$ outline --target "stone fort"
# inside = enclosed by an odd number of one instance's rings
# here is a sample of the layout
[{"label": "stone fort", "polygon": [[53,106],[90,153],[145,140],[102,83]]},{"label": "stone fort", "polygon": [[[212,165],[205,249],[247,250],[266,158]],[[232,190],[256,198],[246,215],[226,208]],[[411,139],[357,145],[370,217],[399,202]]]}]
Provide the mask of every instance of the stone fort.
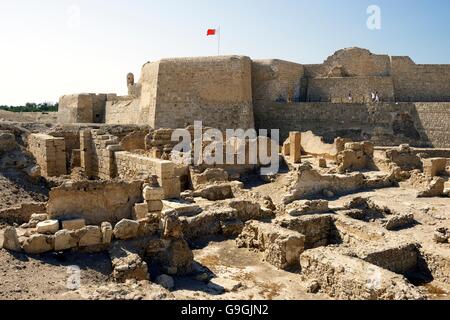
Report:
[{"label": "stone fort", "polygon": [[[417,64],[408,56],[394,56],[374,54],[367,50],[358,48],[348,48],[336,52],[321,64],[301,64],[280,60],[253,60],[244,56],[229,56],[165,59],[155,62],[148,62],[142,68],[140,81],[136,82],[132,73],[127,75],[128,96],[120,96],[113,94],[81,94],[67,95],[60,98],[58,121],[62,123],[100,123],[126,125],[131,124],[148,125],[154,128],[184,128],[199,120],[203,121],[203,125],[220,129],[280,129],[282,138],[286,138],[291,131],[312,131],[330,141],[338,137],[350,138],[356,141],[369,140],[378,145],[390,146],[406,143],[419,147],[450,148],[450,65],[427,65]],[[371,92],[379,92],[380,103],[372,103]]]}]

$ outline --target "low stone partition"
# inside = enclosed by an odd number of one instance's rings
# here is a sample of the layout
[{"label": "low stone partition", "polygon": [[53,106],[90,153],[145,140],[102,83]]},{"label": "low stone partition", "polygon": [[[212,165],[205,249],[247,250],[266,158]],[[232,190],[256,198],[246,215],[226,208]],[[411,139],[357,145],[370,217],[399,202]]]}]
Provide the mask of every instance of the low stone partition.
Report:
[{"label": "low stone partition", "polygon": [[269,263],[281,269],[287,269],[298,266],[299,258],[300,254],[304,251],[305,236],[295,231],[292,231],[272,224],[255,221],[250,221],[246,223],[243,231],[237,240],[238,247],[257,249],[264,253],[264,259]]},{"label": "low stone partition", "polygon": [[398,274],[402,274],[406,276],[410,275],[419,270],[419,262],[420,254],[418,249],[419,245],[415,243],[378,243],[371,245],[366,244],[352,250],[357,256],[358,258],[375,265]]},{"label": "low stone partition", "polygon": [[329,245],[332,241],[334,226],[333,214],[314,214],[312,215],[307,215],[299,217],[284,216],[277,219],[275,224],[287,229],[298,232],[305,236],[305,249],[309,249]]},{"label": "low stone partition", "polygon": [[300,259],[302,274],[310,279],[315,279],[320,287],[320,291],[338,299],[363,300],[420,300],[425,298],[418,289],[411,284],[402,276],[369,263],[360,259],[343,255],[328,247],[322,247],[309,250],[301,254]]},{"label": "low stone partition", "polygon": [[142,192],[142,182],[125,182],[103,181],[83,181],[79,182],[66,182],[62,186],[54,188],[50,191],[47,209],[50,218],[63,219],[84,218],[88,224],[98,225],[106,221],[114,223],[123,219],[132,217],[132,211],[135,204],[143,201]]},{"label": "low stone partition", "polygon": [[335,195],[340,195],[366,189],[386,188],[391,186],[396,182],[391,174],[381,174],[376,176],[366,175],[362,173],[338,174],[322,174],[318,171],[312,168],[311,164],[305,162],[304,164],[300,166],[296,172],[292,172],[293,175],[291,185],[287,187],[289,191],[287,195],[283,197],[283,203],[288,204],[298,200],[324,193],[326,191],[331,192]]},{"label": "low stone partition", "polygon": [[53,177],[67,174],[66,152],[65,147],[65,142],[64,138],[58,138],[43,134],[31,134],[28,139],[28,148],[35,158],[37,163],[41,168],[41,174],[46,177]]},{"label": "low stone partition", "polygon": [[124,151],[115,153],[115,160],[117,168],[117,174],[119,178],[126,180],[142,179],[154,175],[158,177],[158,182],[164,190],[164,199],[179,198],[181,189],[179,177],[176,176],[175,169],[175,165],[173,162],[149,157]]}]

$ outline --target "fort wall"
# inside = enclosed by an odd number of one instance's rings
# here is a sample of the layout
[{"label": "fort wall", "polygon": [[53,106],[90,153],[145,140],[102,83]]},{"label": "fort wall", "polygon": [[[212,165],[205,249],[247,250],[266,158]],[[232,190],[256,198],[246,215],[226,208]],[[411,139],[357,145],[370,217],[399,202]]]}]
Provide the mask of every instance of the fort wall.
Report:
[{"label": "fort wall", "polygon": [[409,143],[413,146],[422,147],[450,147],[450,103],[393,103],[371,104],[295,103],[288,104],[272,102],[270,103],[260,103],[255,106],[255,120],[257,129],[280,129],[280,135],[282,139],[286,139],[291,131],[311,131],[318,135],[323,136],[327,142],[332,143],[336,137],[349,138],[356,140],[371,140],[376,144],[382,146],[392,146],[404,143]]},{"label": "fort wall", "polygon": [[[156,106],[154,118],[154,128],[184,128],[199,120],[203,120],[203,125],[220,129],[235,128],[254,128],[252,104],[251,71],[251,61],[248,57],[231,56],[225,57],[175,59],[165,59],[160,61],[159,67]],[[149,109],[150,115],[153,110]]]},{"label": "fort wall", "polygon": [[277,101],[281,102],[292,101],[301,101],[301,98],[305,91],[302,87],[302,79],[304,75],[304,69],[303,65],[291,62],[279,60],[258,60],[252,62],[252,79],[253,101]]},{"label": "fort wall", "polygon": [[433,101],[440,102],[450,101],[450,65],[420,65],[416,64],[408,57],[392,57],[392,72],[396,97],[397,101],[429,102]]},{"label": "fort wall", "polygon": [[359,76],[360,77],[326,78],[313,78],[308,81],[308,90],[307,101],[317,101],[339,103],[343,103],[348,101],[349,92],[351,93],[353,102],[362,103],[370,102],[371,97],[370,92],[378,92],[381,100],[384,101],[394,101],[394,91],[393,82],[391,77],[377,76]]}]

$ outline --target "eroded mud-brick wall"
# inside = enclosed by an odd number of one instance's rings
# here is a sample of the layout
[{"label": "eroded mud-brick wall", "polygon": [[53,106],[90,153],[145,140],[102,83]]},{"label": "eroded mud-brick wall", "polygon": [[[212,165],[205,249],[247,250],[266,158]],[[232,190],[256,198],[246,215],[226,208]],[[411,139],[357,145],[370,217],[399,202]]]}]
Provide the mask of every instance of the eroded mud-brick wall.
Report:
[{"label": "eroded mud-brick wall", "polygon": [[43,176],[50,177],[63,175],[67,174],[66,152],[65,147],[65,142],[64,138],[58,138],[43,134],[31,134],[28,139],[29,151],[33,154],[36,159],[37,164],[41,167],[41,173]]}]

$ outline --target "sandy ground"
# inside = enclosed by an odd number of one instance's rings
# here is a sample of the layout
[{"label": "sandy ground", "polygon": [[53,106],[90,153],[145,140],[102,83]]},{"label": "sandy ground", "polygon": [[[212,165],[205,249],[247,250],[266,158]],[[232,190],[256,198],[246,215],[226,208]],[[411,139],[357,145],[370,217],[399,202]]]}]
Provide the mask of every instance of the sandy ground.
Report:
[{"label": "sandy ground", "polygon": [[24,177],[15,173],[10,173],[0,172],[0,209],[4,209],[13,206],[28,202],[42,202],[47,201],[48,197],[48,190],[42,183],[41,185],[37,184],[37,185],[30,182]]}]

